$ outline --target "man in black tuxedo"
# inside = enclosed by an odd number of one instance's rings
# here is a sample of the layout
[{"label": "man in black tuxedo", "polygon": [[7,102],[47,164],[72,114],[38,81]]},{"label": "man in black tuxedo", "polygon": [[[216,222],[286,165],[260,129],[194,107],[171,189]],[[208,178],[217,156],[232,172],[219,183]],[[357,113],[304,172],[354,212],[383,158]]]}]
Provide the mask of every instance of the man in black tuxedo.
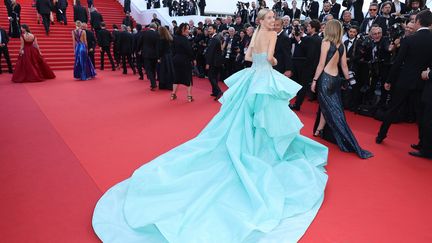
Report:
[{"label": "man in black tuxedo", "polygon": [[101,30],[101,24],[103,21],[103,16],[98,12],[96,8],[93,7],[90,11],[90,23],[92,27],[96,34],[97,36],[98,31]]},{"label": "man in black tuxedo", "polygon": [[88,27],[86,23],[83,23],[82,26],[82,31],[83,29],[86,33],[87,43],[88,55],[94,67],[95,67],[95,57],[96,43],[96,39],[94,34],[93,31],[89,30],[88,31]]},{"label": "man in black tuxedo", "polygon": [[[343,42],[346,50],[346,55],[348,67],[349,71],[353,71],[353,72],[357,73],[358,67],[358,62],[361,57],[361,52],[360,54],[361,48],[361,41],[359,41],[357,37],[359,32],[359,27],[352,25],[347,32],[347,39]],[[361,94],[360,90],[362,85],[358,80],[355,84],[351,84],[351,89],[344,90],[342,93],[347,94],[344,98],[344,104],[345,108],[348,108],[353,111],[356,110],[361,103]]]},{"label": "man in black tuxedo", "polygon": [[318,66],[320,56],[321,46],[322,39],[318,35],[319,31],[321,27],[320,22],[316,20],[312,20],[307,27],[308,36],[303,39],[303,44],[305,52],[306,59],[304,68],[303,72],[304,84],[303,86],[297,94],[296,103],[290,107],[295,110],[300,110],[302,104],[306,95],[306,93],[310,88],[310,84],[315,74],[316,67]]},{"label": "man in black tuxedo", "polygon": [[249,22],[254,28],[256,25],[256,20],[258,12],[257,7],[256,9],[256,4],[255,2],[251,2],[251,9],[249,13]]},{"label": "man in black tuxedo", "polygon": [[124,13],[130,13],[131,11],[131,0],[124,0]]},{"label": "man in black tuxedo", "polygon": [[[140,47],[140,52],[141,56],[147,76],[151,83],[151,91],[155,91],[157,87],[156,80],[156,67],[159,57],[159,44],[160,38],[159,34],[157,30],[157,24],[152,22],[149,26],[149,29],[144,31],[138,43],[139,49]],[[141,81],[143,78],[143,73],[142,69],[138,70]]]},{"label": "man in black tuxedo", "polygon": [[342,6],[346,7],[348,11],[349,11],[352,13],[354,20],[358,22],[358,23],[362,23],[364,19],[364,15],[362,10],[364,2],[364,0],[343,0],[342,2]]},{"label": "man in black tuxedo", "polygon": [[199,0],[198,7],[199,5],[200,15],[202,16],[206,15],[205,14],[206,1],[204,0]]},{"label": "man in black tuxedo", "polygon": [[283,29],[282,18],[276,18],[274,26],[274,30],[275,30],[277,34],[277,38],[274,55],[278,62],[276,66],[273,67],[274,69],[288,77],[292,76],[293,65],[291,57],[291,48],[292,50],[291,40]]},{"label": "man in black tuxedo", "polygon": [[341,6],[340,4],[335,1],[337,0],[331,0],[331,9],[330,13],[334,16],[335,19],[339,19],[340,14]]},{"label": "man in black tuxedo", "polygon": [[297,2],[298,1],[294,0],[292,2],[292,8],[288,9],[287,14],[291,19],[292,20],[296,19],[300,19],[301,14],[301,10],[298,8],[297,7]]},{"label": "man in black tuxedo", "polygon": [[[432,33],[429,28],[432,24],[432,13],[428,10],[422,10],[416,17],[416,22],[417,32],[412,35],[407,37],[401,42],[401,46],[396,59],[392,66],[385,85],[386,90],[392,89],[392,99],[389,107],[385,115],[377,137],[376,138],[376,143],[380,144],[386,137],[393,120],[401,106],[408,100],[410,96],[417,98],[415,103],[417,118],[419,125],[419,143],[411,146],[421,150],[424,145],[424,133],[422,121],[423,121],[423,109],[424,105],[421,101],[421,94],[426,82],[421,79],[421,74],[432,62]],[[427,98],[427,90],[424,98],[431,100],[430,96]]]},{"label": "man in black tuxedo", "polygon": [[392,8],[391,2],[384,2],[381,6],[381,15],[380,17],[382,18],[383,26],[385,26],[384,35],[388,36],[390,34],[388,33],[391,27],[395,22],[396,21],[394,16],[392,15],[391,14],[391,6]]},{"label": "man in black tuxedo", "polygon": [[341,22],[343,26],[345,33],[349,30],[349,27],[354,26],[355,26],[359,27],[359,23],[357,21],[353,20],[352,19],[352,15],[350,11],[346,10],[342,12],[342,20]]},{"label": "man in black tuxedo", "polygon": [[425,71],[422,72],[422,78],[425,83],[425,85],[422,96],[422,100],[424,108],[423,111],[423,118],[420,122],[422,127],[422,146],[414,145],[413,148],[418,150],[420,150],[408,153],[413,156],[427,158],[432,159],[432,98],[431,100],[432,94],[432,73],[430,70],[432,67],[432,62],[429,68]]},{"label": "man in black tuxedo", "polygon": [[73,9],[74,9],[74,22],[78,21],[78,20],[82,22],[83,23],[87,23],[88,21],[88,15],[87,11],[85,7],[81,6],[80,0],[76,0],[76,3]]},{"label": "man in black tuxedo", "polygon": [[133,21],[131,17],[130,18],[130,14],[131,13],[127,12],[124,19],[123,20],[122,24],[131,28],[132,29],[134,28],[133,23]]},{"label": "man in black tuxedo", "polygon": [[216,25],[208,25],[208,33],[210,38],[205,57],[206,59],[206,70],[208,70],[208,76],[212,87],[212,91],[211,96],[214,96],[216,101],[221,97],[223,93],[218,85],[218,74],[220,73],[223,61],[222,51],[221,46],[221,42],[217,35],[217,29]]},{"label": "man in black tuxedo", "polygon": [[100,48],[101,58],[101,66],[100,70],[104,70],[104,54],[106,53],[108,57],[111,64],[112,70],[115,71],[115,67],[113,59],[111,53],[110,48],[112,40],[112,38],[111,34],[106,28],[105,22],[101,22],[100,25],[101,29],[100,30],[96,32],[97,40],[97,42]]},{"label": "man in black tuxedo", "polygon": [[360,27],[360,32],[363,33],[369,33],[373,25],[378,25],[382,30],[384,34],[386,33],[387,29],[385,21],[382,17],[378,16],[378,14],[379,8],[377,3],[371,3],[369,7],[368,14],[369,12],[369,17],[365,18],[364,19]]},{"label": "man in black tuxedo", "polygon": [[50,0],[36,0],[36,7],[37,11],[42,17],[44,27],[47,35],[49,34],[50,24],[50,15],[52,7]]},{"label": "man in black tuxedo", "polygon": [[[142,71],[142,59],[140,53],[140,51],[139,42],[142,37],[143,32],[142,30],[142,26],[141,24],[137,24],[136,27],[136,31],[138,31],[134,34],[133,35],[133,54],[135,58],[136,67],[139,71],[141,69]],[[113,30],[113,34],[114,36],[114,32]],[[117,33],[119,33],[118,30]],[[117,36],[116,40],[118,38]]]},{"label": "man in black tuxedo", "polygon": [[318,19],[319,13],[319,3],[317,1],[311,0],[309,1],[311,2],[307,5],[305,10],[301,12],[305,15],[305,16],[310,18],[311,19]]},{"label": "man in black tuxedo", "polygon": [[119,48],[117,42],[118,36],[120,33],[120,32],[117,25],[115,24],[114,23],[112,27],[113,29],[111,35],[113,39],[113,53],[114,59],[116,63],[116,67],[119,67],[120,63],[120,59]]},{"label": "man in black tuxedo", "polygon": [[[330,1],[329,3],[328,1],[323,3],[323,8],[321,13],[319,17],[318,18],[319,21],[321,22],[325,22],[326,18],[330,13],[331,15],[331,6]],[[336,18],[337,18],[337,16],[333,16]]]},{"label": "man in black tuxedo", "polygon": [[235,50],[239,45],[239,40],[236,34],[234,27],[230,27],[228,30],[228,36],[225,36],[224,43],[222,46],[223,48],[223,53],[225,61],[224,62],[225,66],[224,79],[230,76],[234,73],[235,73],[235,66],[236,54]]},{"label": "man in black tuxedo", "polygon": [[11,73],[13,72],[9,54],[8,47],[9,38],[6,32],[3,28],[0,27],[0,74],[2,73],[1,66],[1,57],[2,55],[5,57],[8,68],[8,72]]},{"label": "man in black tuxedo", "polygon": [[123,31],[118,34],[117,43],[118,48],[119,46],[119,53],[122,61],[123,73],[123,74],[127,74],[127,69],[126,60],[127,60],[134,74],[136,74],[136,72],[134,64],[132,61],[132,57],[133,43],[133,38],[132,34],[128,32],[128,29],[126,25],[121,25],[122,30]]},{"label": "man in black tuxedo", "polygon": [[68,1],[66,0],[58,0],[57,2],[57,6],[59,15],[58,15],[60,19],[58,20],[65,25],[67,25],[67,20],[66,13],[68,5]]}]

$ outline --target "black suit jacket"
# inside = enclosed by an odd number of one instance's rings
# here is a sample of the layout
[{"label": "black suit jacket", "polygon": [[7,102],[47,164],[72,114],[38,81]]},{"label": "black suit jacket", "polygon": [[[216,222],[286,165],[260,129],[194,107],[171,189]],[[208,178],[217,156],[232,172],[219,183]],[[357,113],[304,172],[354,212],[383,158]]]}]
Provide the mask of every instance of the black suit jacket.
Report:
[{"label": "black suit jacket", "polygon": [[295,19],[299,19],[301,14],[300,8],[299,10],[297,7],[294,13],[292,8],[288,9],[287,14],[291,19],[291,20]]},{"label": "black suit jacket", "polygon": [[330,11],[330,12],[333,16],[335,19],[339,19],[340,12],[341,8],[341,5],[337,3],[335,3],[332,7]]},{"label": "black suit jacket", "polygon": [[119,49],[119,54],[122,55],[128,55],[132,54],[133,48],[133,35],[130,33],[126,31],[123,31],[119,33],[117,37],[118,37],[116,41]]},{"label": "black suit jacket", "polygon": [[[408,11],[408,9],[405,3],[400,2],[401,9],[400,12],[402,14],[406,14]],[[392,4],[391,13],[395,13],[396,11],[395,5],[393,1]]]},{"label": "black suit jacket", "polygon": [[312,36],[308,36],[303,39],[303,41],[305,49],[306,60],[304,72],[306,80],[306,81],[310,82],[312,79],[315,73],[316,68],[319,62],[321,49],[321,45],[322,39],[317,35],[319,34],[316,34]]},{"label": "black suit jacket", "polygon": [[291,55],[291,47],[292,47],[290,38],[284,33],[286,32],[283,32],[278,35],[276,43],[274,56],[277,60],[278,62],[276,66],[273,68],[281,73],[283,73],[288,70],[292,71],[293,69],[293,65]]},{"label": "black suit jacket", "polygon": [[82,22],[83,23],[87,23],[88,21],[88,16],[86,8],[80,5],[75,5],[73,9],[74,9],[74,22],[76,22],[78,20]]},{"label": "black suit jacket", "polygon": [[123,20],[123,21],[122,23],[127,26],[131,27],[132,30],[134,26],[133,25],[133,21],[131,17],[130,16],[126,16]]},{"label": "black suit jacket", "polygon": [[148,59],[155,59],[159,58],[159,46],[158,48],[160,38],[159,33],[154,30],[150,29],[144,31],[139,42],[139,46],[142,53],[142,57]]},{"label": "black suit jacket", "polygon": [[57,4],[57,8],[63,10],[65,10],[68,6],[68,1],[66,0],[58,0]]},{"label": "black suit jacket", "polygon": [[[139,47],[140,40],[142,37],[143,31],[140,31],[136,33],[133,36],[134,41],[133,44],[133,52],[136,53],[140,51],[140,45]],[[112,33],[113,37],[115,40],[119,38],[117,37],[115,36],[118,35],[119,32],[118,31],[114,32],[114,30]]]},{"label": "black suit jacket", "polygon": [[[429,74],[429,79],[423,82],[425,82],[423,93],[422,96],[422,100],[423,102],[429,104],[427,105],[432,105],[432,71],[430,71]],[[429,67],[432,69],[432,62]]]},{"label": "black suit jacket", "polygon": [[[385,19],[383,17],[377,16],[372,23],[372,25],[371,26],[376,24],[380,26],[382,29],[383,36],[384,34],[385,36],[387,32],[387,28]],[[368,25],[369,23],[370,17],[368,17],[364,19],[360,27],[360,33],[365,33]],[[369,30],[370,32],[370,27]]]},{"label": "black suit jacket", "polygon": [[7,45],[9,41],[9,38],[5,30],[1,28],[0,27],[1,40],[1,44],[5,44]]},{"label": "black suit jacket", "polygon": [[354,14],[353,19],[358,22],[360,23],[363,22],[364,18],[364,14],[362,10],[364,2],[364,0],[357,0],[354,4],[352,0],[343,0],[342,2],[342,6],[346,7],[348,11],[349,9],[350,11],[351,7],[354,7]]},{"label": "black suit jacket", "polygon": [[310,17],[312,19],[318,19],[319,15],[319,3],[317,1],[313,1],[310,6],[309,15],[306,17]]},{"label": "black suit jacket", "polygon": [[111,34],[108,30],[104,29],[99,30],[101,31],[96,32],[97,36],[97,42],[100,47],[110,47],[111,41],[112,43],[112,38]]},{"label": "black suit jacket", "polygon": [[206,64],[208,64],[210,66],[218,67],[222,66],[223,60],[222,52],[221,47],[221,42],[216,34],[214,37],[213,37],[209,40],[209,44],[207,48],[206,55],[205,54]]},{"label": "black suit jacket", "polygon": [[93,31],[89,30],[84,30],[86,31],[87,43],[88,50],[91,49],[95,50],[96,46],[96,39],[94,34]]},{"label": "black suit jacket", "polygon": [[417,32],[410,36],[406,37],[402,43],[401,41],[401,46],[397,56],[388,76],[387,82],[395,85],[399,88],[414,90],[416,89],[421,90],[424,85],[424,81],[421,78],[421,71],[426,70],[432,61],[432,39],[432,31],[424,29]]},{"label": "black suit jacket", "polygon": [[99,29],[101,28],[100,24],[101,24],[102,21],[103,23],[103,17],[99,12],[95,11],[94,11],[90,13],[90,22],[91,26],[95,29]]},{"label": "black suit jacket", "polygon": [[39,14],[50,14],[52,7],[50,0],[37,0],[36,3],[36,8]]}]

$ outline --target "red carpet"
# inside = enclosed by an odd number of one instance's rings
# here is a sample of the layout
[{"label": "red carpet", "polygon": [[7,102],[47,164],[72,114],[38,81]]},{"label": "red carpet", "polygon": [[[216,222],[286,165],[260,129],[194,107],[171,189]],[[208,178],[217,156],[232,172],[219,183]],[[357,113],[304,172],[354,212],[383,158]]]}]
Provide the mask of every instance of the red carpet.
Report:
[{"label": "red carpet", "polygon": [[[17,0],[21,7],[21,24],[27,24],[32,32],[36,37],[42,53],[44,57],[53,70],[69,70],[73,69],[74,63],[74,52],[71,31],[75,29],[75,24],[73,21],[73,0],[68,0],[69,6],[67,9],[66,14],[68,21],[68,25],[62,25],[55,20],[55,25],[51,25],[50,30],[50,35],[46,36],[41,17],[40,24],[37,24],[36,9],[32,7],[33,0]],[[110,31],[113,24],[120,26],[124,17],[123,8],[117,0],[95,0],[94,5],[103,16],[105,24]],[[11,38],[8,46],[12,63],[14,67],[18,56],[20,45],[20,40],[16,38]],[[2,3],[0,6],[0,27],[3,27],[8,33],[9,23],[7,16],[6,6]],[[96,67],[100,68],[100,55],[98,46],[95,53]],[[6,62],[3,58],[1,64],[3,71],[7,70]],[[87,8],[87,0],[82,0],[81,5]],[[105,65],[109,64],[108,58],[106,57]]]},{"label": "red carpet", "polygon": [[[210,86],[207,80],[196,80],[193,92],[196,102],[187,103],[185,90],[182,86],[178,101],[169,101],[169,91],[150,92],[148,81],[142,81],[131,75],[124,76],[119,72],[99,71],[97,79],[89,81],[73,81],[71,71],[57,71],[57,79],[40,83],[16,84],[10,82],[10,75],[0,74],[0,178],[2,199],[0,206],[2,242],[98,242],[91,228],[91,216],[94,205],[103,192],[116,183],[128,177],[136,168],[160,154],[195,136],[219,109],[219,105],[209,96]],[[409,144],[416,142],[416,127],[412,124],[399,124],[392,127],[389,136],[383,145],[376,145],[373,141],[380,122],[347,112],[349,122],[361,145],[375,153],[375,157],[369,160],[360,160],[355,155],[340,152],[336,146],[320,141],[329,146],[330,154],[328,169],[329,179],[324,205],[301,242],[355,243],[374,242],[432,242],[431,205],[432,162],[408,156]],[[298,114],[305,125],[303,134],[310,136],[316,108],[315,104],[308,102]]]}]

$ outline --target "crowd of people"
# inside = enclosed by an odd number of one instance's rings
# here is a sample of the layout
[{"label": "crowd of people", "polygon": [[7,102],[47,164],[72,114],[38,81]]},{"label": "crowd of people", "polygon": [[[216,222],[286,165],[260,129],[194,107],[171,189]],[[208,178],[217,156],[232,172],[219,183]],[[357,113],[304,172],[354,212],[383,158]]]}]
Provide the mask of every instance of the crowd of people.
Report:
[{"label": "crowd of people", "polygon": [[[165,7],[169,9],[169,15],[172,16],[176,16],[199,15],[205,15],[206,0],[202,0],[150,0],[146,0],[147,9],[156,9],[161,7],[161,6],[165,8]],[[130,3],[130,0],[127,0],[124,2],[129,1]],[[198,11],[199,8],[199,13]]]}]

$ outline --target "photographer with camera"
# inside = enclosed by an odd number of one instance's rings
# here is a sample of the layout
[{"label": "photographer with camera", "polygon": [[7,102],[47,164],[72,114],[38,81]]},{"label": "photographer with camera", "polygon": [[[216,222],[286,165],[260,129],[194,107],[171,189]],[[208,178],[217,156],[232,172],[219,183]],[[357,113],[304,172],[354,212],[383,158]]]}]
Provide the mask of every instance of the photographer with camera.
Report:
[{"label": "photographer with camera", "polygon": [[359,26],[359,23],[353,20],[352,19],[352,15],[350,11],[346,10],[344,10],[342,14],[342,24],[344,32],[343,41],[345,41],[348,37],[348,32],[351,28],[353,26]]},{"label": "photographer with camera", "polygon": [[383,28],[381,29],[386,31],[387,29],[385,24],[385,20],[382,17],[378,16],[379,7],[377,3],[371,3],[369,7],[368,13],[369,17],[365,18],[362,23],[360,27],[360,33],[364,34],[370,32],[371,28],[373,25],[377,25]]},{"label": "photographer with camera", "polygon": [[[385,84],[386,91],[392,89],[392,97],[390,106],[385,115],[377,137],[376,138],[376,143],[380,144],[387,136],[388,131],[401,106],[411,97],[416,97],[416,106],[417,121],[420,122],[423,118],[423,111],[424,104],[421,99],[421,95],[425,85],[425,81],[421,79],[421,73],[432,63],[432,33],[429,28],[432,26],[432,13],[428,10],[424,10],[417,14],[415,25],[417,29],[416,33],[406,38],[401,44],[400,50],[394,64],[393,64]],[[411,146],[415,149],[422,149],[424,136],[425,136],[422,123],[419,123],[419,143]],[[430,96],[425,99],[430,101]],[[431,114],[426,114],[429,118]]]},{"label": "photographer with camera", "polygon": [[224,35],[224,40],[222,45],[222,49],[223,51],[225,71],[223,75],[223,80],[232,75],[235,71],[235,63],[236,55],[235,48],[239,46],[239,40],[236,34],[234,27],[230,27],[227,31],[229,32]]},{"label": "photographer with camera", "polygon": [[308,0],[303,0],[301,8],[302,12],[302,14],[311,19],[318,19],[319,11],[319,4],[317,1],[313,0],[309,0],[309,2],[308,4]]},{"label": "photographer with camera", "polygon": [[348,11],[352,14],[353,19],[359,23],[362,23],[364,19],[364,15],[362,10],[364,2],[364,0],[343,0],[342,2],[342,6],[346,7]]},{"label": "photographer with camera", "polygon": [[359,55],[360,57],[358,47],[361,44],[357,37],[359,33],[359,27],[352,25],[347,32],[347,39],[343,43],[345,47],[348,67],[350,79],[348,81],[346,89],[342,91],[342,98],[343,106],[353,111],[357,110],[358,107],[361,103],[361,94],[360,90],[361,86],[356,80],[357,76],[356,75],[358,67]]},{"label": "photographer with camera", "polygon": [[[291,48],[293,67],[293,74],[291,78],[302,86],[306,86],[306,82],[304,76],[304,70],[306,59],[305,49],[304,45],[302,41],[303,37],[305,36],[303,28],[300,24],[300,20],[296,19],[292,23],[292,33],[290,34],[290,38],[292,47]],[[295,110],[300,110],[300,106],[295,105],[295,103],[289,107]]]},{"label": "photographer with camera", "polygon": [[394,16],[392,15],[391,14],[391,8],[392,6],[390,1],[385,1],[387,2],[382,3],[381,8],[381,18],[382,18],[384,22],[383,27],[385,27],[383,30],[384,35],[388,35],[391,27],[392,26],[396,23],[396,20]]},{"label": "photographer with camera", "polygon": [[293,0],[291,3],[292,8],[288,9],[287,15],[292,19],[300,19],[301,14],[301,10],[297,8],[297,1],[295,0]]},{"label": "photographer with camera", "polygon": [[[240,24],[246,24],[249,20],[249,13],[248,9],[249,7],[249,3],[246,3],[238,1],[237,4],[237,10],[235,13],[236,18],[240,17]],[[241,30],[242,28],[240,29],[236,29],[237,32]],[[236,20],[236,24],[238,24],[237,18]]]}]

